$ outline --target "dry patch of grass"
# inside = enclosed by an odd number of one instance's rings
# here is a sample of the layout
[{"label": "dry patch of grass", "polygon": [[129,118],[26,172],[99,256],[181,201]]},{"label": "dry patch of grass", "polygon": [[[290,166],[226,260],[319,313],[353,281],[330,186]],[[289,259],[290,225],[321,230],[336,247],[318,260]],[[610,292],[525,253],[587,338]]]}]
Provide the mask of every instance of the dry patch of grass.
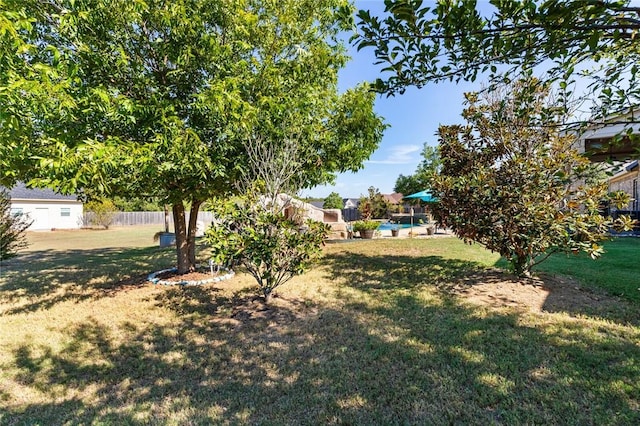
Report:
[{"label": "dry patch of grass", "polygon": [[522,279],[509,275],[498,269],[486,269],[469,274],[458,281],[446,286],[448,291],[472,303],[497,309],[510,308],[529,311],[537,313],[544,312],[563,312],[604,317],[624,322],[638,323],[640,319],[637,314],[637,305],[606,293],[603,289],[584,286],[574,278],[566,276],[557,276],[545,273],[540,274],[534,278]]},{"label": "dry patch of grass", "polygon": [[[271,424],[512,424],[516,423],[637,424],[640,419],[640,329],[630,312],[638,307],[621,300],[599,312],[581,303],[546,309],[556,282],[521,283],[490,268],[498,260],[493,254],[453,239],[441,240],[387,240],[327,245],[324,259],[317,267],[283,287],[268,307],[255,296],[252,279],[241,272],[230,281],[197,287],[161,287],[139,282],[148,271],[164,268],[173,260],[173,251],[153,247],[106,250],[98,249],[50,252],[39,264],[45,271],[39,274],[29,256],[14,261],[0,279],[0,424],[68,423]],[[535,310],[519,301],[531,290],[543,294]],[[478,296],[489,296],[488,283],[505,292],[490,303]]]}]

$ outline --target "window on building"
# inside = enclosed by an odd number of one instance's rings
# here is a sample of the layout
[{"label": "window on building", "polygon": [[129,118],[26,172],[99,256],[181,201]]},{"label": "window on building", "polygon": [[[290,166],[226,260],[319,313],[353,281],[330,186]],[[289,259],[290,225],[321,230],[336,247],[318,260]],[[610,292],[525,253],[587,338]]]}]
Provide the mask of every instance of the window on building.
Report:
[{"label": "window on building", "polygon": [[71,215],[71,209],[69,208],[61,208],[61,212],[60,216],[63,217],[70,217]]},{"label": "window on building", "polygon": [[21,216],[23,213],[23,208],[11,208],[10,210],[10,214],[15,217],[17,216]]},{"label": "window on building", "polygon": [[617,160],[621,161],[630,158],[637,157],[637,146],[632,142],[628,136],[624,136],[620,140],[616,140],[616,138],[607,138],[585,139],[585,151],[589,154],[592,161],[596,161]]}]

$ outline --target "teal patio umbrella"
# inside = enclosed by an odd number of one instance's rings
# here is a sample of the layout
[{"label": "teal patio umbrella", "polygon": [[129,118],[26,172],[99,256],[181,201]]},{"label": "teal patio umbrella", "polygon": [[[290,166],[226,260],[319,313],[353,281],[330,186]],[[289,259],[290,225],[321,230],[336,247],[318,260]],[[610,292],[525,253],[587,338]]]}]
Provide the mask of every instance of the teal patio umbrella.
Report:
[{"label": "teal patio umbrella", "polygon": [[[403,199],[410,199],[419,200],[423,202],[430,203],[434,203],[439,200],[433,196],[428,190],[424,190],[419,192],[412,194],[403,197]],[[411,208],[411,231],[413,231],[413,208]]]},{"label": "teal patio umbrella", "polygon": [[425,190],[419,192],[409,195],[402,197],[405,199],[419,199],[420,201],[427,202],[436,202],[439,200],[433,196],[429,191]]}]

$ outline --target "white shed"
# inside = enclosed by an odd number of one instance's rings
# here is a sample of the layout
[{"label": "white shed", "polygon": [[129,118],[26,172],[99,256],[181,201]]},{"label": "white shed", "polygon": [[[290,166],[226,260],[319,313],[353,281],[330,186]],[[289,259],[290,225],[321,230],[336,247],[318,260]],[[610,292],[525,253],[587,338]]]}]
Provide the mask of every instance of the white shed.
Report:
[{"label": "white shed", "polygon": [[12,189],[8,190],[11,200],[11,212],[14,214],[24,214],[29,216],[33,221],[29,229],[30,230],[73,229],[82,227],[83,209],[83,204],[74,196],[61,195],[50,189],[29,189],[22,183],[17,183]]}]

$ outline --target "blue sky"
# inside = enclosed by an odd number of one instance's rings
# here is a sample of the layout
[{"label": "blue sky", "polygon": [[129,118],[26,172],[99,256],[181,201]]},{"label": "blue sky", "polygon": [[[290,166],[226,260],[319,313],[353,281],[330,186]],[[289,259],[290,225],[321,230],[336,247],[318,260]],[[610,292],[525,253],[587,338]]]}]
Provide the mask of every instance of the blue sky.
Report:
[{"label": "blue sky", "polygon": [[[325,197],[334,190],[343,197],[356,198],[367,193],[367,189],[371,186],[378,188],[383,193],[392,193],[397,176],[412,174],[421,160],[421,152],[424,143],[434,146],[438,145],[436,133],[439,125],[462,124],[463,96],[465,92],[480,90],[484,82],[480,75],[475,82],[429,84],[422,89],[410,88],[404,94],[393,97],[378,96],[374,110],[384,118],[389,127],[386,131],[379,147],[364,164],[363,169],[356,173],[347,173],[338,175],[334,185],[322,186],[303,191],[302,196]],[[373,65],[375,59],[372,48],[366,48],[359,52],[350,46],[350,55],[352,59],[339,75],[339,87],[342,91],[363,81],[373,81],[380,76],[380,66]],[[382,16],[384,9],[383,0],[361,0],[355,2],[356,9],[369,9],[372,15]],[[586,94],[588,80],[582,80],[574,74],[575,81],[573,92],[578,96]],[[592,103],[586,101],[580,108],[572,113],[574,118],[587,118],[590,114]],[[478,0],[478,7],[485,13],[490,13],[492,7],[487,0]],[[549,64],[543,63],[535,71],[542,78]],[[595,63],[587,62],[581,67],[592,67]],[[634,0],[629,4],[638,5],[640,1]],[[425,4],[436,2],[427,0]]]},{"label": "blue sky", "polygon": [[[338,174],[335,185],[317,187],[302,192],[302,196],[325,197],[334,190],[344,198],[351,197],[356,198],[367,193],[367,189],[371,186],[378,188],[383,193],[392,193],[396,178],[401,174],[412,174],[421,160],[421,152],[424,143],[435,146],[437,142],[436,132],[440,124],[453,124],[462,123],[463,93],[480,89],[482,81],[478,80],[474,83],[449,83],[431,84],[421,89],[410,88],[404,94],[393,97],[378,96],[375,107],[376,112],[384,118],[389,127],[386,131],[379,147],[365,164],[363,169],[357,173]],[[339,86],[342,91],[363,81],[373,81],[380,76],[380,66],[372,65],[375,59],[372,47],[358,51],[350,47],[350,55],[352,59],[339,75]],[[373,14],[380,15],[384,9],[382,0],[356,1],[356,7],[360,9],[370,9]]]}]

